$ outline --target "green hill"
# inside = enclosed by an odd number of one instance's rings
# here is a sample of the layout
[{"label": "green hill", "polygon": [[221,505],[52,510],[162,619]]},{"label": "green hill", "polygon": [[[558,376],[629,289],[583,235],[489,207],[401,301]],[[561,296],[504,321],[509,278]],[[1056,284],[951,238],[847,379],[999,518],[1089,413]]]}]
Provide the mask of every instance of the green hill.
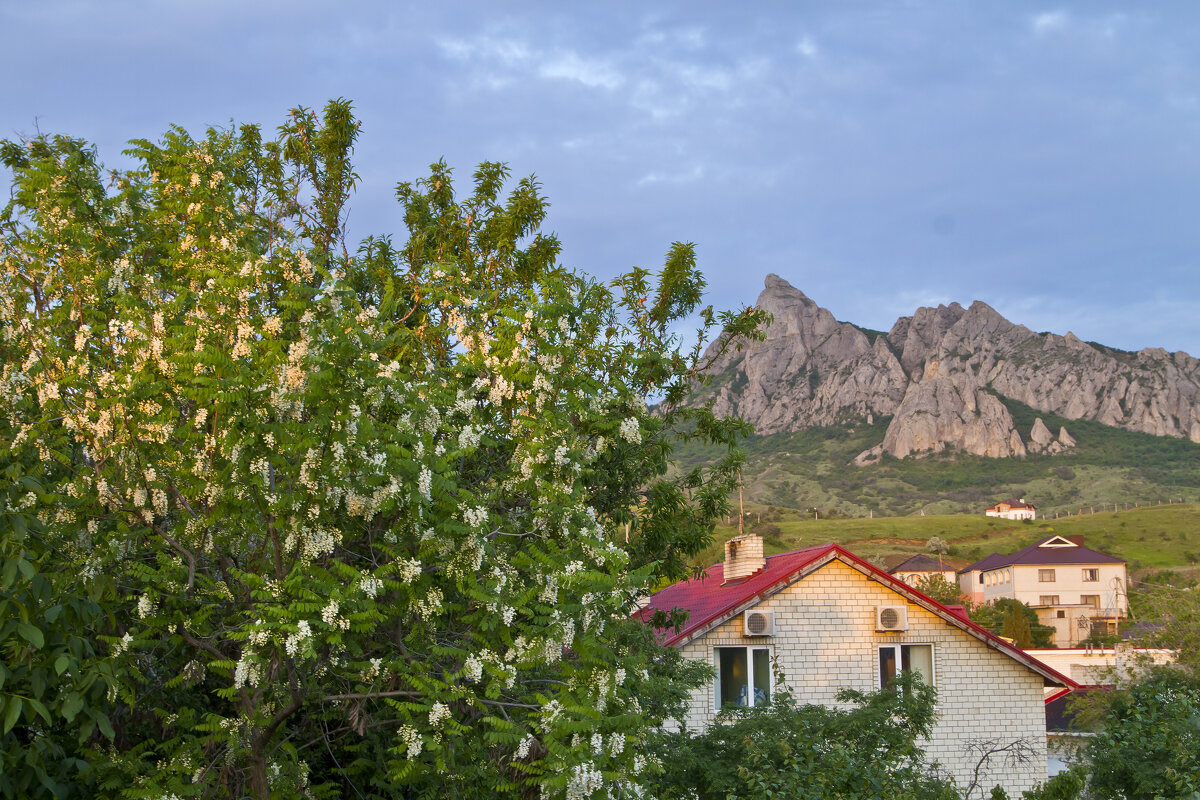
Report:
[{"label": "green hill", "polygon": [[[1114,512],[1110,510],[1034,522],[1015,522],[971,514],[860,518],[822,518],[796,509],[748,503],[745,530],[762,534],[767,554],[830,542],[842,544],[861,557],[878,560],[889,555],[923,553],[928,539],[937,535],[950,545],[948,557],[974,561],[994,552],[1014,552],[1052,533],[1064,535],[1083,534],[1087,546],[1125,559],[1133,570],[1200,568],[1200,504],[1193,503],[1158,505]],[[700,567],[721,561],[723,541],[736,533],[736,516],[716,531],[716,543],[695,560]]]}]

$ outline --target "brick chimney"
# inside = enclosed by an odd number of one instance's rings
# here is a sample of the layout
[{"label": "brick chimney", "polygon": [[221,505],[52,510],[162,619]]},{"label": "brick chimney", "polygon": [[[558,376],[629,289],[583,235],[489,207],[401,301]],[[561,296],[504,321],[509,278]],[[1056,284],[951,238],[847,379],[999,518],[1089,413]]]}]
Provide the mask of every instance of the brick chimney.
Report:
[{"label": "brick chimney", "polygon": [[1064,537],[1073,543],[1079,546],[1084,546],[1084,534],[1075,534]]},{"label": "brick chimney", "polygon": [[763,541],[761,537],[755,534],[743,534],[730,539],[725,543],[724,556],[724,583],[728,583],[748,577],[761,570],[765,567],[765,559],[763,553]]}]

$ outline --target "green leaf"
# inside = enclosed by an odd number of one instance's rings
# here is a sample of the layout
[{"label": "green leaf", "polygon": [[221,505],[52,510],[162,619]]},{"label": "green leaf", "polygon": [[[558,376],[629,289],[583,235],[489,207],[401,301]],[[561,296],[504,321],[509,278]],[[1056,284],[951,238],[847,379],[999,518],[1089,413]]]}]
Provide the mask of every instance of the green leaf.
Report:
[{"label": "green leaf", "polygon": [[29,560],[22,557],[18,559],[18,567],[22,575],[27,579],[31,580],[36,573],[36,571],[33,565]]},{"label": "green leaf", "polygon": [[63,705],[62,710],[62,715],[68,722],[72,722],[84,706],[84,702],[83,697],[76,693],[72,693]]},{"label": "green leaf", "polygon": [[60,654],[55,660],[54,665],[57,675],[61,676],[67,669],[70,663],[70,657],[66,654]]},{"label": "green leaf", "polygon": [[8,701],[8,707],[5,716],[3,729],[3,733],[6,734],[13,728],[20,714],[22,707],[22,702],[21,698],[15,696],[11,696]]},{"label": "green leaf", "polygon": [[115,732],[107,716],[102,713],[97,713],[95,716],[95,720],[100,730],[106,738],[110,739],[110,740],[115,738]]},{"label": "green leaf", "polygon": [[0,570],[0,587],[7,589],[11,587],[15,581],[18,568],[18,559],[10,559],[5,562],[2,570]]},{"label": "green leaf", "polygon": [[32,624],[27,622],[18,622],[17,627],[18,633],[37,649],[44,647],[44,636],[41,630]]},{"label": "green leaf", "polygon": [[30,705],[36,712],[47,724],[51,724],[51,717],[48,710],[44,704],[38,700],[32,698],[27,700]]}]

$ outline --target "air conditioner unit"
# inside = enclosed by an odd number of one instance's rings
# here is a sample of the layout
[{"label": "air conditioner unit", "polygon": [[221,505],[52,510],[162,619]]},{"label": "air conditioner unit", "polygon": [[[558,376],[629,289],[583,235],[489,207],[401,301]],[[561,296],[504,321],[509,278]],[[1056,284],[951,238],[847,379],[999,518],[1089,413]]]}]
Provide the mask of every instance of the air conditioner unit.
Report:
[{"label": "air conditioner unit", "polygon": [[907,606],[877,606],[876,611],[876,631],[903,631],[908,629]]},{"label": "air conditioner unit", "polygon": [[773,611],[750,610],[743,613],[744,636],[775,636],[775,619]]}]

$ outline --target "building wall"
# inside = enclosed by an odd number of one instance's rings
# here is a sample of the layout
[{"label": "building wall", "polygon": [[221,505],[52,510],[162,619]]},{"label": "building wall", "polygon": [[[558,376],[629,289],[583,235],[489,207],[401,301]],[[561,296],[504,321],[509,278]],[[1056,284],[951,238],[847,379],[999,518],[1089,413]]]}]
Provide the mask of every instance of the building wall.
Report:
[{"label": "building wall", "polygon": [[1003,503],[1000,507],[994,508],[990,508],[985,511],[985,516],[1002,518],[1012,520],[1036,519],[1036,508],[1012,508]]},{"label": "building wall", "polygon": [[[1015,598],[1032,605],[1042,605],[1040,597],[1058,595],[1060,605],[1081,604],[1084,595],[1100,596],[1098,616],[1126,616],[1128,608],[1126,588],[1126,566],[1122,564],[1060,564],[1040,566],[1013,566]],[[1084,581],[1083,576],[1084,569],[1099,569],[1099,581]],[[1039,580],[1040,569],[1053,569],[1055,581],[1047,582]]]},{"label": "building wall", "polygon": [[[775,611],[775,637],[745,637],[740,614],[682,649],[685,656],[714,664],[716,646],[770,645],[785,682],[799,701],[836,706],[835,694],[843,687],[872,692],[879,687],[878,646],[886,644],[933,644],[935,684],[938,690],[938,723],[925,746],[927,757],[952,774],[962,787],[967,784],[976,762],[966,748],[973,741],[992,739],[1005,743],[1021,739],[1033,750],[1033,760],[1020,765],[995,764],[985,789],[999,783],[1014,797],[1046,778],[1046,740],[1042,677],[926,610],[906,602],[900,595],[836,560],[762,602],[755,608]],[[715,687],[711,685],[695,691],[686,725],[695,730],[711,725],[715,716]],[[875,606],[908,605],[908,631],[882,634],[875,631]]]},{"label": "building wall", "polygon": [[960,591],[974,603],[982,603],[984,600],[984,585],[979,582],[979,577],[981,573],[979,570],[973,570],[957,575]]},{"label": "building wall", "polygon": [[951,569],[947,569],[939,573],[937,570],[929,571],[901,571],[892,573],[896,578],[915,588],[923,580],[931,576],[941,574],[944,579],[953,586],[957,584],[957,575],[955,570]]}]

